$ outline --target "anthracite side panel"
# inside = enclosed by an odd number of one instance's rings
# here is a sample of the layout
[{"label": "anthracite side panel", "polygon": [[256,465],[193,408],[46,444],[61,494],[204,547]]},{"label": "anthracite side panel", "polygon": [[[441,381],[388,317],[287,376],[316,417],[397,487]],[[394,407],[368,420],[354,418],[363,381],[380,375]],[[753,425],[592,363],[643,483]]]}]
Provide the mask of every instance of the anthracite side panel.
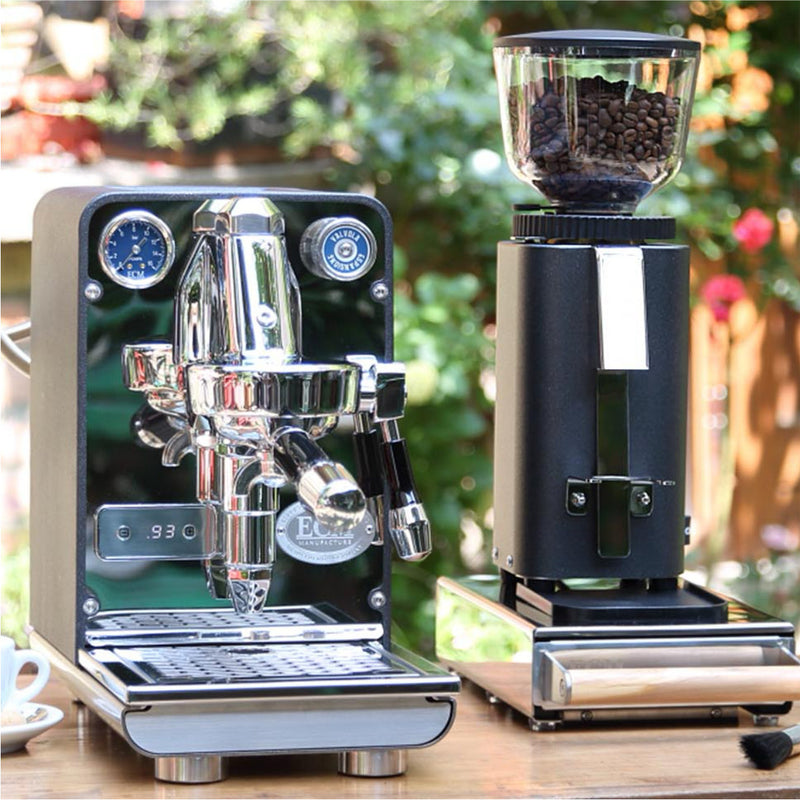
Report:
[{"label": "anthracite side panel", "polygon": [[629,373],[629,476],[675,482],[675,486],[655,486],[652,516],[630,519],[631,552],[627,558],[602,558],[597,554],[596,498],[590,495],[587,515],[570,516],[565,507],[567,478],[585,479],[597,474],[596,380],[599,363],[597,283],[594,249],[586,245],[546,245],[502,241],[498,248],[498,303],[497,392],[495,446],[495,542],[498,567],[528,578],[653,578],[677,576],[683,570],[685,450],[688,334],[688,247],[668,245],[643,246],[644,255],[650,370]]},{"label": "anthracite side panel", "polygon": [[84,439],[83,422],[78,412],[80,373],[84,368],[81,352],[82,282],[79,265],[81,215],[86,205],[102,191],[96,188],[59,189],[43,197],[35,212],[32,251],[31,330],[31,439],[30,564],[31,579],[30,620],[35,630],[72,661],[76,659],[76,625],[82,580],[84,538],[75,534],[83,525],[79,487]]}]

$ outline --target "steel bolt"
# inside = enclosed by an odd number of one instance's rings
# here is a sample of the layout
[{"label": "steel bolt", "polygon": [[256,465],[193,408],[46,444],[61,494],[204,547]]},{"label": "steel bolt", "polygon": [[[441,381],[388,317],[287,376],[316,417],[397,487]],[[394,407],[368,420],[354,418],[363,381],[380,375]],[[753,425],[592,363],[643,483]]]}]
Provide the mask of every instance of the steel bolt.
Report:
[{"label": "steel bolt", "polygon": [[512,555],[508,555],[506,559],[506,563],[509,567],[513,566],[514,562],[514,559]]},{"label": "steel bolt", "polygon": [[373,283],[370,289],[370,293],[373,299],[377,301],[384,301],[389,295],[389,290],[385,283],[378,281]]},{"label": "steel bolt", "polygon": [[95,302],[101,299],[103,295],[103,290],[102,285],[95,281],[89,281],[85,287],[84,292],[85,298],[91,302]]},{"label": "steel bolt", "polygon": [[97,614],[100,609],[100,604],[98,600],[93,597],[88,597],[84,602],[82,608],[84,613],[90,616]]},{"label": "steel bolt", "polygon": [[593,719],[593,712],[590,710],[585,710],[581,712],[581,720],[584,722],[591,722]]},{"label": "steel bolt", "polygon": [[645,507],[649,506],[651,503],[651,498],[648,492],[642,490],[637,496],[637,500],[639,504]]},{"label": "steel bolt", "polygon": [[587,500],[586,493],[578,491],[573,491],[570,495],[570,504],[575,508],[582,508],[586,506]]},{"label": "steel bolt", "polygon": [[368,597],[368,603],[373,609],[378,610],[384,607],[387,602],[387,598],[383,591],[379,590],[373,590]]},{"label": "steel bolt", "polygon": [[257,321],[262,327],[271,328],[275,326],[277,322],[277,314],[270,308],[262,308],[257,315]]},{"label": "steel bolt", "polygon": [[499,548],[497,547],[493,547],[492,552],[492,558],[495,562],[498,559],[499,555]]},{"label": "steel bolt", "polygon": [[723,713],[722,709],[719,707],[712,707],[710,710],[710,715],[712,719],[717,719],[721,717]]}]

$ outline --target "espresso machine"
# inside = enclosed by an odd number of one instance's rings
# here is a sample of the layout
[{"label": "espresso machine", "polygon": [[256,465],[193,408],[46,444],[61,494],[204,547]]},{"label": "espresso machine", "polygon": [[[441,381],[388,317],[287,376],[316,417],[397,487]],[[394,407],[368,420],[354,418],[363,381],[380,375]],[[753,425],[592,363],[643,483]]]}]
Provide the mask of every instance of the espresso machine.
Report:
[{"label": "espresso machine", "polygon": [[438,659],[528,717],[533,729],[551,729],[565,722],[664,717],[726,720],[744,706],[765,723],[788,711],[800,691],[793,627],[682,578],[690,527],[684,511],[689,309],[689,247],[672,243],[676,222],[670,218],[633,216],[639,201],[674,177],[683,159],[699,58],[699,44],[691,40],[625,31],[577,30],[513,35],[495,40],[494,55],[506,156],[513,174],[542,193],[548,204],[515,206],[511,239],[497,245],[497,340],[493,559],[500,575],[438,581],[436,638]]},{"label": "espresso machine", "polygon": [[405,406],[404,366],[393,361],[391,220],[381,203],[362,195],[285,190],[93,187],[55,190],[40,201],[34,222],[31,339],[32,408],[31,645],[45,654],[73,693],[141,753],[153,758],[156,778],[176,782],[207,782],[224,778],[229,756],[334,752],[345,775],[384,776],[403,773],[408,749],[430,746],[446,733],[453,719],[459,679],[390,643],[390,551],[412,562],[431,551],[430,531],[398,425]]}]

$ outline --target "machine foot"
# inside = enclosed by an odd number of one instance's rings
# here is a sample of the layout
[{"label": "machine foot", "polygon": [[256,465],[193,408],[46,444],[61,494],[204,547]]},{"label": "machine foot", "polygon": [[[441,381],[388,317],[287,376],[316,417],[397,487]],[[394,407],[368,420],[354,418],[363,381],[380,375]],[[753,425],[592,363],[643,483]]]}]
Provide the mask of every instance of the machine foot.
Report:
[{"label": "machine foot", "polygon": [[537,720],[529,717],[529,726],[531,731],[536,732],[551,732],[559,729],[562,724],[560,720]]},{"label": "machine foot", "polygon": [[155,762],[155,778],[162,781],[174,783],[209,783],[224,780],[227,776],[227,759],[221,756],[176,756],[174,757],[156,757]]},{"label": "machine foot", "polygon": [[341,774],[358,777],[390,777],[404,774],[407,767],[407,750],[391,749],[389,750],[357,750],[340,752],[338,770]]},{"label": "machine foot", "polygon": [[753,725],[760,727],[774,727],[778,725],[779,719],[777,715],[765,714],[753,714]]},{"label": "machine foot", "polygon": [[497,705],[502,702],[498,696],[491,692],[487,690],[485,693],[486,699],[491,705]]}]

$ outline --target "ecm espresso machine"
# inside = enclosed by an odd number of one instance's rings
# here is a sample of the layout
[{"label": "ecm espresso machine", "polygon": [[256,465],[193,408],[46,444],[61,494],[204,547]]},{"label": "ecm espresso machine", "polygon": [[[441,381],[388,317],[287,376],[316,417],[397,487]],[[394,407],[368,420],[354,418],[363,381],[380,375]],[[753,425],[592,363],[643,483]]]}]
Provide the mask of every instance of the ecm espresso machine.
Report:
[{"label": "ecm espresso machine", "polygon": [[404,772],[407,749],[428,746],[445,734],[453,719],[458,678],[390,645],[390,551],[404,559],[419,560],[431,550],[430,532],[398,426],[405,404],[404,367],[392,360],[391,221],[383,205],[366,196],[289,190],[77,188],[53,191],[39,203],[34,226],[31,348],[32,418],[31,599],[32,645],[47,655],[72,692],[141,753],[155,758],[155,777],[175,782],[203,782],[224,778],[227,756],[300,752],[338,752],[340,772],[376,777]]},{"label": "ecm espresso machine", "polygon": [[666,242],[675,235],[674,219],[632,216],[639,201],[674,176],[683,160],[700,47],[690,40],[621,31],[580,30],[509,36],[496,40],[494,50],[506,157],[515,176],[539,189],[551,207],[517,206],[511,240],[499,243],[497,266],[497,402],[496,407],[493,558],[500,576],[438,581],[437,654],[441,660],[529,718],[534,729],[552,728],[565,721],[644,717],[724,718],[744,706],[764,721],[786,712],[800,695],[800,679],[792,626],[682,579],[689,524],[684,511],[689,296],[689,247]]}]

